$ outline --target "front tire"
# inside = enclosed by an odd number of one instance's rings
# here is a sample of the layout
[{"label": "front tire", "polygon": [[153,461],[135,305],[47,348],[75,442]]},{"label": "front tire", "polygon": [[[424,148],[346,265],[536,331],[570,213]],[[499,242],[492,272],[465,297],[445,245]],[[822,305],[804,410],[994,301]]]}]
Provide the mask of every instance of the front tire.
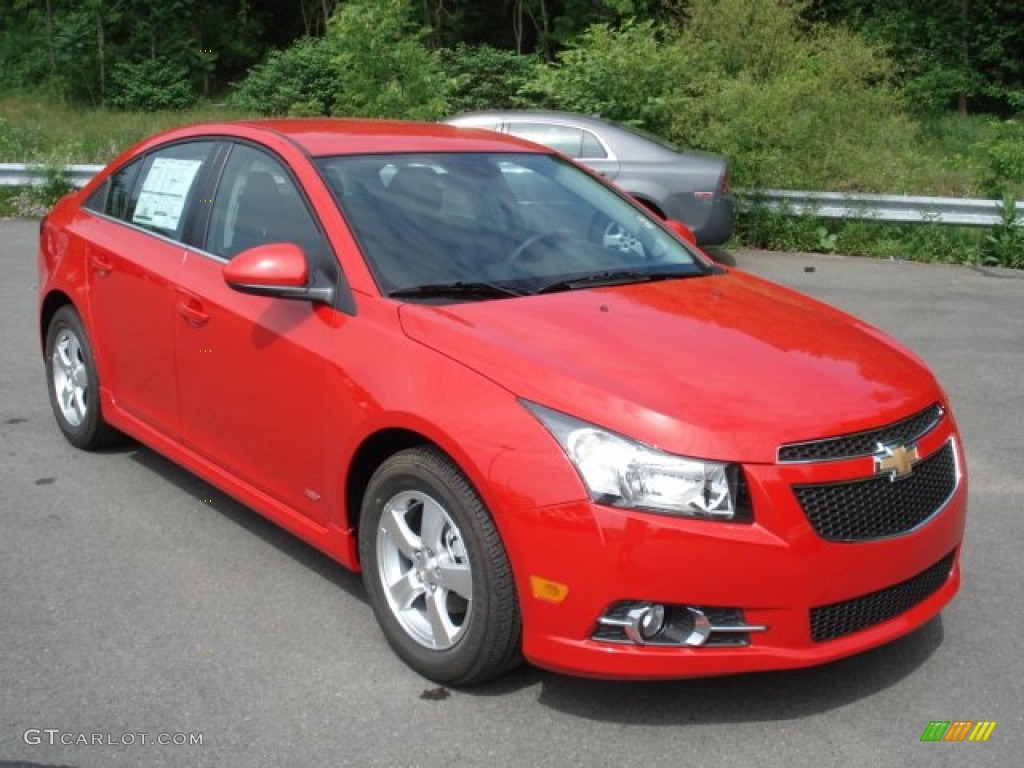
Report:
[{"label": "front tire", "polygon": [[473,685],[498,675],[519,663],[521,623],[513,579],[507,556],[491,516],[467,479],[444,453],[430,447],[419,447],[397,453],[382,464],[372,476],[364,498],[359,529],[359,548],[363,577],[371,607],[389,644],[403,660],[423,676],[442,684]]},{"label": "front tire", "polygon": [[48,326],[45,347],[46,378],[50,403],[59,428],[70,443],[80,449],[92,450],[108,446],[121,440],[123,436],[104,421],[99,404],[99,383],[91,347],[80,318],[72,306],[65,305],[57,310]]}]

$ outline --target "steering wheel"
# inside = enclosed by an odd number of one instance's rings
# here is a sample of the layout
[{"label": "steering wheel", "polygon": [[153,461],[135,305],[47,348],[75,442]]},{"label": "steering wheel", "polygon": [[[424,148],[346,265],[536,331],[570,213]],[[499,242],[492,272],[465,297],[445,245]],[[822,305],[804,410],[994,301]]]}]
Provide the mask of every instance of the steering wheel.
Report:
[{"label": "steering wheel", "polygon": [[544,243],[552,245],[564,239],[564,235],[554,232],[544,232],[529,236],[516,246],[507,259],[508,264],[514,266],[519,266],[529,264],[532,260],[528,256],[529,251],[539,244]]}]

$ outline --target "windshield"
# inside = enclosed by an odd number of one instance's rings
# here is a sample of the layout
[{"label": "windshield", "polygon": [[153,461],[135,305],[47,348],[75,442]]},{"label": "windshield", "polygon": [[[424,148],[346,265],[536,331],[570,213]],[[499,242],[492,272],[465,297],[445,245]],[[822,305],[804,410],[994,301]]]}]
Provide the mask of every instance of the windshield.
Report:
[{"label": "windshield", "polygon": [[447,286],[456,300],[506,297],[597,284],[604,274],[615,284],[705,274],[712,269],[646,214],[581,170],[553,156],[528,153],[425,153],[328,157],[315,160],[350,226],[383,293],[406,297],[442,297]]}]

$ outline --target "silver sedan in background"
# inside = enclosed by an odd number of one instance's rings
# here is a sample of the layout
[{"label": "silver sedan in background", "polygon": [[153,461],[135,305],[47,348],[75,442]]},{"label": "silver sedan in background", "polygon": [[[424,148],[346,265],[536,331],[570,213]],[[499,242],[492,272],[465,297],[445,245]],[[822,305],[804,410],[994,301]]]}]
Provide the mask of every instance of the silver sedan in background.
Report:
[{"label": "silver sedan in background", "polygon": [[722,156],[696,151],[681,151],[655,137],[597,118],[562,112],[512,110],[461,114],[443,121],[451,125],[488,129],[506,133],[553,148],[601,174],[663,218],[682,220],[692,229],[699,245],[716,245],[725,242],[733,232],[734,202],[730,193],[728,164]]}]

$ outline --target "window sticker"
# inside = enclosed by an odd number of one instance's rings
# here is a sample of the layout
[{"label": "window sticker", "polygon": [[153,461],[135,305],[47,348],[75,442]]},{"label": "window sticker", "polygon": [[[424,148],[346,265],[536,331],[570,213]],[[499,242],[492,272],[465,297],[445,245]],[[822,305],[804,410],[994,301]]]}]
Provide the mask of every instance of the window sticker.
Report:
[{"label": "window sticker", "polygon": [[154,160],[145,179],[132,219],[134,223],[164,230],[177,231],[188,193],[202,164],[202,160],[195,160],[159,157]]}]

